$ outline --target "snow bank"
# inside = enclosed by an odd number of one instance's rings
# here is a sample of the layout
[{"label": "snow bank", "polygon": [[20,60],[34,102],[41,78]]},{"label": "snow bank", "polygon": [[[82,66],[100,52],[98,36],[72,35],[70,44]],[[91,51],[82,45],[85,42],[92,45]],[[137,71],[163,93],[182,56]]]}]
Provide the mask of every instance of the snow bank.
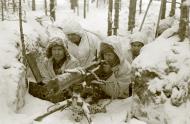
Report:
[{"label": "snow bank", "polygon": [[[25,74],[26,74],[24,65],[18,60],[22,60],[21,53],[21,46],[19,28],[19,22],[17,21],[4,21],[0,23],[0,57],[0,76],[1,74],[0,83],[0,104],[1,108],[0,119],[0,124],[8,124],[12,123],[16,124],[18,122],[14,120],[19,120],[21,121],[17,124],[25,123],[24,115],[16,114],[14,113],[19,111],[25,104],[25,95],[27,91],[27,87],[25,78]],[[47,37],[46,33],[42,26],[33,19],[28,18],[27,23],[23,23],[25,40],[26,45],[26,49],[30,50],[35,49],[35,47],[38,43],[42,43],[46,41]]]},{"label": "snow bank", "polygon": [[[153,101],[156,104],[164,104],[165,106],[163,110],[165,111],[167,120],[169,124],[173,124],[182,123],[180,124],[190,123],[189,116],[187,115],[188,111],[189,102],[188,98],[189,98],[188,94],[190,89],[189,90],[190,80],[190,46],[188,38],[183,42],[179,42],[180,40],[177,35],[173,35],[177,30],[177,26],[172,27],[174,28],[169,29],[153,42],[147,45],[142,49],[142,53],[134,60],[133,64],[133,68],[137,70],[136,75],[142,76],[141,78],[148,78],[147,87],[149,91],[153,94]],[[149,77],[143,77],[143,73],[148,72],[153,72],[157,75],[153,78]],[[160,95],[156,94],[160,92]],[[180,116],[178,115],[180,111]]]},{"label": "snow bank", "polygon": [[9,121],[8,117],[12,116],[14,118],[12,115],[14,114],[14,111],[16,111],[20,108],[24,106],[24,102],[23,95],[24,95],[26,91],[25,84],[24,71],[24,67],[18,60],[19,56],[19,52],[17,48],[18,46],[17,42],[18,38],[16,34],[14,27],[19,24],[17,24],[13,22],[7,22],[3,21],[5,22],[1,22],[0,33],[0,57],[1,55],[0,62],[0,76],[1,74],[0,83],[0,104],[1,108],[0,119],[0,123],[3,124],[7,123]]}]

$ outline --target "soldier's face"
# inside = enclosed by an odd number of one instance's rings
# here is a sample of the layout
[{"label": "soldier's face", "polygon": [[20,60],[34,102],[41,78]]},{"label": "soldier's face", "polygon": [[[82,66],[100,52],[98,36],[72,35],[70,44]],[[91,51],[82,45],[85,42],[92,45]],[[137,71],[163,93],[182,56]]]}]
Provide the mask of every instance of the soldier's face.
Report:
[{"label": "soldier's face", "polygon": [[68,39],[72,42],[76,44],[79,44],[81,39],[81,38],[78,34],[72,33],[71,34],[67,34]]},{"label": "soldier's face", "polygon": [[136,41],[138,42],[135,42],[131,43],[131,49],[132,53],[134,56],[138,56],[140,52],[141,48],[145,45],[143,43]]},{"label": "soldier's face", "polygon": [[52,56],[57,62],[64,58],[65,56],[65,51],[63,47],[58,45],[56,47],[55,45],[52,49]]},{"label": "soldier's face", "polygon": [[115,54],[112,52],[105,52],[107,53],[103,53],[103,57],[106,62],[111,66],[113,67],[119,63],[119,59],[116,54]]}]

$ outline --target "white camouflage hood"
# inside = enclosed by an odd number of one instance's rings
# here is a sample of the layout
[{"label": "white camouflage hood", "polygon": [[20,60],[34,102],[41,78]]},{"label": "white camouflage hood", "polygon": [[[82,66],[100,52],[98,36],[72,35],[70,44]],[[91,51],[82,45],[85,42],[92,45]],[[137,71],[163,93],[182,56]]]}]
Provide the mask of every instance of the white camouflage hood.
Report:
[{"label": "white camouflage hood", "polygon": [[65,42],[67,42],[66,39],[63,39],[59,37],[54,37],[50,39],[47,46],[46,51],[46,55],[49,59],[52,55],[51,56],[51,51],[52,47],[54,47],[56,45],[62,46],[64,48],[67,59],[70,59],[70,55],[71,56],[68,51],[67,46],[66,47]]},{"label": "white camouflage hood", "polygon": [[80,23],[74,20],[69,20],[71,19],[67,20],[66,20],[62,22],[59,22],[55,23],[55,26],[61,29],[62,29],[62,31],[66,34],[74,33],[80,35],[82,38],[84,31],[82,27],[81,27]]},{"label": "white camouflage hood", "polygon": [[130,43],[132,43],[137,41],[143,43],[145,45],[146,45],[148,41],[146,33],[142,32],[134,32],[136,33],[132,34]]},{"label": "white camouflage hood", "polygon": [[124,56],[122,50],[122,48],[119,37],[115,36],[110,36],[106,38],[102,43],[108,44],[108,45],[112,46],[115,53],[118,57],[120,61],[120,64],[124,62]]}]

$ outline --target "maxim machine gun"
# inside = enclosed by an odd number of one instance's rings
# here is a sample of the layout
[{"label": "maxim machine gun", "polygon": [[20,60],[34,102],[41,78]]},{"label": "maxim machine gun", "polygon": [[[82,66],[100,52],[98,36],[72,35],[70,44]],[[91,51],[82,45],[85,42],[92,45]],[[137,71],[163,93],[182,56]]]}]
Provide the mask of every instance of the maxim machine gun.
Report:
[{"label": "maxim machine gun", "polygon": [[[70,110],[72,110],[75,121],[79,122],[83,117],[84,116],[85,116],[90,124],[92,121],[90,115],[90,114],[94,114],[98,112],[106,112],[105,105],[104,106],[93,104],[96,103],[101,98],[108,98],[100,88],[99,85],[104,85],[106,76],[103,72],[102,74],[102,69],[101,65],[105,63],[105,61],[104,60],[96,61],[92,62],[92,64],[86,67],[82,68],[78,68],[69,70],[65,73],[58,75],[56,79],[51,80],[46,84],[43,83],[42,77],[38,68],[36,60],[34,54],[30,53],[26,55],[27,61],[32,72],[37,82],[29,82],[29,93],[34,96],[36,97],[56,103],[63,101],[62,105],[59,105],[55,104],[56,108],[55,108],[40,116],[35,119],[36,121],[40,121],[47,116],[59,110],[63,110],[66,108],[70,108]],[[89,83],[93,80],[98,80],[101,84],[97,84]],[[49,87],[49,84],[56,85],[60,88],[57,89]],[[84,99],[91,97],[90,101]],[[91,105],[88,104],[90,103]]]},{"label": "maxim machine gun", "polygon": [[[104,84],[104,78],[106,77],[104,73],[102,73],[102,70],[101,65],[106,61],[102,60],[92,62],[92,64],[87,67],[82,68],[78,68],[69,70],[62,74],[57,76],[57,78],[55,79],[50,80],[47,84],[43,83],[43,79],[41,75],[40,71],[37,64],[35,54],[31,53],[29,53],[25,55],[29,66],[36,80],[36,82],[29,82],[29,93],[35,97],[37,97],[41,99],[50,101],[54,103],[61,102],[59,101],[63,101],[66,99],[71,98],[73,90],[75,92],[80,92],[81,96],[84,97],[88,97],[90,91],[91,93],[92,91],[90,82],[93,80],[97,80],[103,84]],[[57,93],[58,88],[56,91],[55,89],[48,86],[48,84],[52,84],[52,86],[56,85],[56,82],[59,82],[59,88],[60,89]],[[97,91],[98,89],[97,84],[92,84]],[[85,85],[84,86],[84,81],[87,84]],[[61,83],[60,81],[59,79],[61,79]],[[104,93],[99,93],[102,94]]]}]

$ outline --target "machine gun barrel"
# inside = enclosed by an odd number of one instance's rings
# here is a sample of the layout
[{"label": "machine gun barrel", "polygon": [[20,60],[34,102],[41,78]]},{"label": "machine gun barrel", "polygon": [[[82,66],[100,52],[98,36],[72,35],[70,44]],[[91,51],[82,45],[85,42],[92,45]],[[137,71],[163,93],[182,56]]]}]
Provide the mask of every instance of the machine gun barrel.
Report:
[{"label": "machine gun barrel", "polygon": [[65,105],[62,105],[59,107],[50,111],[49,111],[46,113],[40,116],[39,116],[33,120],[37,121],[41,121],[47,116],[51,114],[60,110],[62,110],[70,106],[67,104],[63,104]]}]

